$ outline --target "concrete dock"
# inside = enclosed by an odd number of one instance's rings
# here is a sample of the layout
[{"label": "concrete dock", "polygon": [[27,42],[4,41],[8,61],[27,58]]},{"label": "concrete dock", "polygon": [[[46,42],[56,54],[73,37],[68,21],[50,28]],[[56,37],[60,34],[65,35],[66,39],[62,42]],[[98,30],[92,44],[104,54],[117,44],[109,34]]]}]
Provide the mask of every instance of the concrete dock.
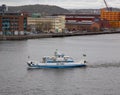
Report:
[{"label": "concrete dock", "polygon": [[75,33],[77,32],[73,33],[44,33],[38,34],[28,35],[24,35],[10,36],[0,36],[0,41],[9,40],[25,40],[32,39],[45,38],[49,38],[62,37],[76,36],[81,36],[90,35],[94,35],[107,34],[111,34],[120,33],[120,31],[111,31],[113,32],[109,31],[111,32],[79,32]]}]

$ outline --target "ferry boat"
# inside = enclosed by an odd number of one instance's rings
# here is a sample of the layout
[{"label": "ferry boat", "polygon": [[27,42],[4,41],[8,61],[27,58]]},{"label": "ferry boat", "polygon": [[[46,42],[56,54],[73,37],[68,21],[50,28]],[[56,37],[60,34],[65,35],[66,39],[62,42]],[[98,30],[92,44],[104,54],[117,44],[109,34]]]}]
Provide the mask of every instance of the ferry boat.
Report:
[{"label": "ferry boat", "polygon": [[86,66],[86,62],[85,57],[87,55],[84,54],[82,59],[78,62],[75,62],[72,57],[68,56],[66,56],[62,53],[58,52],[58,51],[57,49],[54,53],[54,56],[49,57],[51,56],[45,56],[43,57],[41,62],[33,61],[31,61],[31,60],[27,62],[28,68],[66,68],[81,67],[85,67]]}]

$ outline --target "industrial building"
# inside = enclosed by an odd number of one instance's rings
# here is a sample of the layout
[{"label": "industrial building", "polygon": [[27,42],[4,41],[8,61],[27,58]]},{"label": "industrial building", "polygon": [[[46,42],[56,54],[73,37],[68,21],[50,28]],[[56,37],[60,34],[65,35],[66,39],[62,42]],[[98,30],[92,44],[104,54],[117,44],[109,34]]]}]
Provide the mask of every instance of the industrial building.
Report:
[{"label": "industrial building", "polygon": [[99,25],[100,18],[100,14],[64,14],[65,16],[66,22],[65,26],[68,31],[87,31],[85,32],[89,31],[87,32],[94,31],[99,31],[100,29],[100,23]]},{"label": "industrial building", "polygon": [[69,23],[68,21],[66,24],[66,29],[67,27],[68,31],[72,31],[77,32],[77,31],[82,32],[96,32],[100,30],[100,25],[99,24],[95,22],[87,21],[86,22],[84,21],[82,22],[77,23],[79,22],[73,22]]}]

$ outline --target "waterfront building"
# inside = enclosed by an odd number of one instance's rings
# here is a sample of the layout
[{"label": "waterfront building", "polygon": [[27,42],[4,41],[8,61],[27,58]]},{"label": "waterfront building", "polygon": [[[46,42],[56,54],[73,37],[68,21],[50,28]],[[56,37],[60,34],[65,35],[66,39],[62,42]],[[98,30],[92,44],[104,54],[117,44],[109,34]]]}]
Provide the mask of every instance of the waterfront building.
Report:
[{"label": "waterfront building", "polygon": [[0,13],[5,13],[8,9],[8,8],[4,3],[1,7],[0,5]]},{"label": "waterfront building", "polygon": [[[100,14],[78,14],[68,13],[66,14],[62,14],[60,15],[65,15],[65,21],[66,19],[65,28],[69,31],[99,31],[100,29],[100,23],[99,25],[100,19]],[[56,15],[58,14],[53,14]]]},{"label": "waterfront building", "polygon": [[[44,24],[47,23],[48,24],[49,22],[49,26],[47,26],[44,30],[43,28],[42,32],[62,32],[65,28],[65,16],[48,16],[44,17],[28,17],[27,21],[29,29],[29,30],[34,31],[36,31],[37,27],[39,27],[40,24]],[[50,27],[49,28],[49,29],[46,28]]]},{"label": "waterfront building", "polygon": [[83,21],[79,22],[66,22],[66,26],[68,30],[69,31],[77,32],[75,31],[83,32],[96,32],[100,30],[100,25],[98,23],[90,21]]},{"label": "waterfront building", "polygon": [[66,28],[70,31],[87,31],[85,32],[92,31],[99,31],[100,27],[99,29],[99,24],[95,23],[96,20],[96,22],[99,21],[99,14],[67,14],[66,17]]},{"label": "waterfront building", "polygon": [[101,9],[101,15],[100,13],[101,20],[105,20],[108,21],[110,29],[111,28],[116,28],[114,29],[120,28],[120,9],[109,8],[107,9],[108,8],[105,8]]},{"label": "waterfront building", "polygon": [[0,13],[0,28],[1,34],[6,35],[15,35],[22,34],[20,35],[24,34],[24,33],[27,29],[27,16],[25,14],[21,13],[3,13],[5,14]]},{"label": "waterfront building", "polygon": [[23,35],[24,33],[27,29],[27,14],[25,13],[11,13],[7,12],[7,8],[6,5],[2,5],[1,7],[0,5],[0,35]]}]

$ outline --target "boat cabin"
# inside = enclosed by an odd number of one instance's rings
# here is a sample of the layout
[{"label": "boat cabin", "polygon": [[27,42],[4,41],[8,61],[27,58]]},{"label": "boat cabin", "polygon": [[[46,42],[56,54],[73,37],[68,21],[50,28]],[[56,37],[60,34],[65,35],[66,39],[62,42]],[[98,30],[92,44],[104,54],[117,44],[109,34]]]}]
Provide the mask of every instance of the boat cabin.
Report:
[{"label": "boat cabin", "polygon": [[74,62],[74,61],[71,57],[67,56],[64,55],[64,54],[57,52],[56,53],[55,51],[54,56],[50,57],[51,56],[44,56],[42,62],[43,63],[64,63],[62,62],[67,63]]}]

